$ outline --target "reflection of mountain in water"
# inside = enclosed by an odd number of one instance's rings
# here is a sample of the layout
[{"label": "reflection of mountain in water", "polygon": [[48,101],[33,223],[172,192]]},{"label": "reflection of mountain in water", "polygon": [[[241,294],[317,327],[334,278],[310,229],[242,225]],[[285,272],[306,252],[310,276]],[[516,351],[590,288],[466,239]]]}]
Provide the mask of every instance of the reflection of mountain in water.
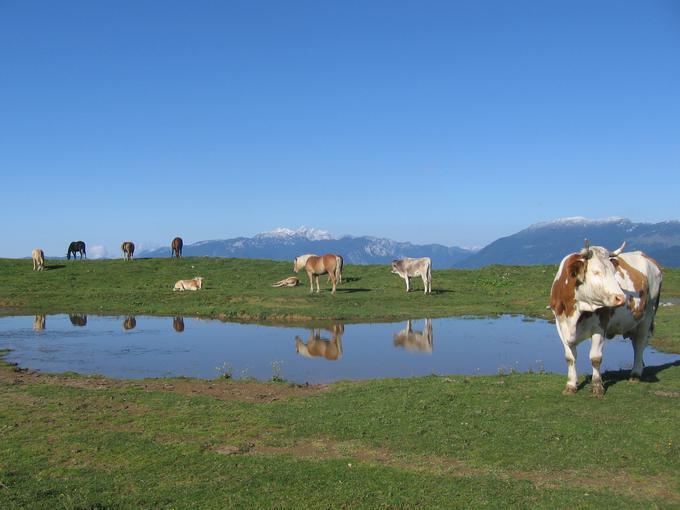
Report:
[{"label": "reflection of mountain in water", "polygon": [[323,357],[329,360],[338,360],[342,355],[342,336],[344,333],[344,324],[334,324],[330,328],[323,328],[331,333],[331,338],[327,339],[321,338],[321,330],[317,329],[312,329],[306,344],[299,336],[295,336],[296,348],[296,352],[305,357]]},{"label": "reflection of mountain in water", "polygon": [[426,319],[424,329],[421,331],[413,331],[411,319],[407,321],[407,327],[394,335],[393,341],[395,347],[402,347],[409,351],[418,351],[431,353],[433,348],[433,338],[432,319]]}]

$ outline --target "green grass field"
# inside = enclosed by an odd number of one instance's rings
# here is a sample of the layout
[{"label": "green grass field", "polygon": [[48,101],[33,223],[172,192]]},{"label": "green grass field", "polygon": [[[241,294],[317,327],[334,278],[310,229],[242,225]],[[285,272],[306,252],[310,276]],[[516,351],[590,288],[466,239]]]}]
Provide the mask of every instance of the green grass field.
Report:
[{"label": "green grass field", "polygon": [[[71,374],[38,374],[0,363],[0,508],[552,508],[679,508],[680,499],[680,361],[664,366],[647,368],[642,383],[629,384],[626,371],[605,373],[606,397],[592,398],[586,376],[576,396],[562,396],[565,374],[522,374],[470,377],[456,375],[337,383],[323,387],[249,381],[170,379],[124,381]],[[29,260],[0,260],[4,282],[0,295],[3,314],[68,313],[191,315],[246,320],[374,320],[509,313],[548,317],[548,294],[555,266],[517,267],[496,266],[474,271],[442,270],[433,272],[433,296],[404,292],[403,282],[383,266],[347,266],[339,293],[308,296],[308,288],[273,289],[268,285],[291,274],[291,264],[270,261],[190,258],[175,260],[52,262],[43,273],[32,273]],[[680,315],[672,305],[659,310],[655,346],[680,353]],[[206,277],[206,289],[193,293],[172,293],[173,281],[196,275]],[[680,296],[679,270],[666,270],[662,301]]]}]

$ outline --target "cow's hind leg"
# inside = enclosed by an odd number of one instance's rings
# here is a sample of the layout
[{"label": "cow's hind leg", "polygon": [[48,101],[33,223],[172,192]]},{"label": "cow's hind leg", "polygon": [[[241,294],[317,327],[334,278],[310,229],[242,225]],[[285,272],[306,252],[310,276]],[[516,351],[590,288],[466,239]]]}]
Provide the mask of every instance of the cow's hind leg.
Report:
[{"label": "cow's hind leg", "polygon": [[429,290],[428,284],[427,277],[426,275],[421,275],[424,287],[424,293],[427,294],[428,294]]},{"label": "cow's hind leg", "polygon": [[631,337],[634,353],[634,362],[631,371],[629,381],[633,382],[637,382],[641,379],[644,368],[643,353],[648,344],[649,338],[649,325],[644,323],[639,325],[636,331]]},{"label": "cow's hind leg", "polygon": [[597,333],[592,335],[590,354],[589,355],[592,367],[592,381],[591,379],[592,393],[595,396],[600,397],[604,395],[604,387],[602,383],[600,369],[602,358],[604,339],[602,334]]}]

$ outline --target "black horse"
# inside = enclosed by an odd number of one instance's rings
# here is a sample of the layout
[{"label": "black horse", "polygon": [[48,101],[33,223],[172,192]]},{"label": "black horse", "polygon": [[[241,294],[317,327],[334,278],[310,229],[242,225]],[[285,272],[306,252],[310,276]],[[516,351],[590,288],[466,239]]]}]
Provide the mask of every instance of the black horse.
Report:
[{"label": "black horse", "polygon": [[86,244],[82,241],[75,241],[70,243],[67,254],[67,259],[70,260],[72,253],[75,260],[76,258],[76,254],[80,252],[81,260],[84,255],[86,259]]}]

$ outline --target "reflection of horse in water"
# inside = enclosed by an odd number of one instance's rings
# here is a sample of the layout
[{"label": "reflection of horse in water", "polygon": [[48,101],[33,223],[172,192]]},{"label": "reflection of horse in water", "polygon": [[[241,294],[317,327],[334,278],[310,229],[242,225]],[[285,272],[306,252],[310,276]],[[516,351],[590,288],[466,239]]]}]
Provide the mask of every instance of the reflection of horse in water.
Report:
[{"label": "reflection of horse in water", "polygon": [[306,344],[301,340],[299,336],[295,336],[296,348],[296,352],[301,355],[307,357],[323,357],[329,360],[338,360],[342,355],[342,336],[344,332],[344,324],[335,324],[328,328],[324,328],[331,333],[331,340],[321,338],[321,331],[317,329],[311,330]]},{"label": "reflection of horse in water", "polygon": [[74,326],[78,326],[82,327],[87,325],[87,315],[83,314],[69,314],[69,318],[72,325]]},{"label": "reflection of horse in water", "polygon": [[35,317],[33,323],[33,330],[36,331],[43,331],[45,328],[45,315],[35,315]]},{"label": "reflection of horse in water", "polygon": [[136,317],[134,316],[127,316],[124,321],[123,324],[123,328],[126,330],[131,330],[135,328],[136,326]]},{"label": "reflection of horse in water", "polygon": [[179,316],[180,317],[175,317],[173,320],[173,328],[176,332],[180,333],[184,331],[185,327],[183,317]]},{"label": "reflection of horse in water", "polygon": [[395,334],[393,339],[394,345],[402,347],[409,351],[413,351],[432,352],[433,344],[433,338],[432,323],[431,319],[426,319],[423,331],[413,331],[411,319],[407,321],[407,327],[403,330]]}]

